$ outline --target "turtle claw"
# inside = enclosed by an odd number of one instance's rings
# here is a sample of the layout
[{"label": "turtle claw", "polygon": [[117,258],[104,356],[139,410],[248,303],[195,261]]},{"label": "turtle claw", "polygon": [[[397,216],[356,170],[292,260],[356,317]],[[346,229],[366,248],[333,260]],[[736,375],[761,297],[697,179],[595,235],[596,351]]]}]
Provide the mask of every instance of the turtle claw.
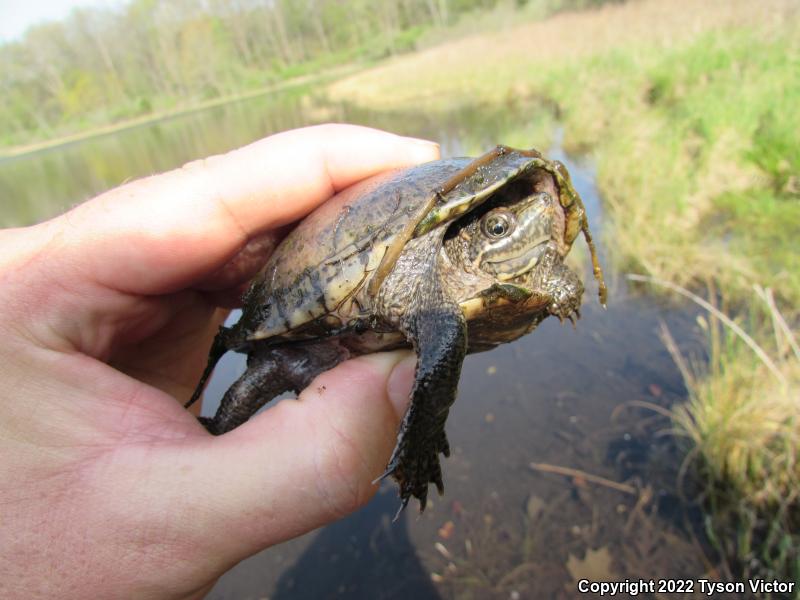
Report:
[{"label": "turtle claw", "polygon": [[550,309],[551,314],[557,317],[562,326],[567,319],[572,325],[573,329],[577,329],[577,320],[581,318],[581,315],[578,309],[573,309],[569,312],[562,310],[560,306],[551,306]]},{"label": "turtle claw", "polygon": [[408,498],[405,498],[407,499],[401,501],[401,503],[392,520],[392,523],[395,523],[400,517],[400,516],[404,511],[408,503]]},{"label": "turtle claw", "polygon": [[372,485],[379,484],[388,477],[394,474],[396,468],[396,464],[394,464],[394,461],[390,461],[390,462],[383,474],[379,476],[372,481]]},{"label": "turtle claw", "polygon": [[438,443],[421,452],[417,451],[409,452],[408,447],[398,448],[389,463],[385,472],[372,482],[377,483],[391,475],[398,482],[401,505],[395,518],[405,509],[411,497],[417,498],[420,505],[420,514],[424,511],[427,504],[428,487],[431,482],[436,486],[439,495],[444,494],[444,486],[439,456],[439,452],[448,457],[450,450],[446,436],[443,431]]}]

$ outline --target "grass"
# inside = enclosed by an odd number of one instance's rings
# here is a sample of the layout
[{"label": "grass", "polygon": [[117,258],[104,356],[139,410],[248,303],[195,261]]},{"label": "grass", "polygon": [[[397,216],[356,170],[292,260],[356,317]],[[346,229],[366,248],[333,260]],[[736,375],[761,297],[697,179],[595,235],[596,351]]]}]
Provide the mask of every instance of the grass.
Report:
[{"label": "grass", "polygon": [[[550,113],[564,126],[566,150],[592,155],[597,167],[598,185],[606,202],[605,246],[620,269],[640,272],[680,290],[712,283],[715,296],[734,308],[735,321],[713,307],[703,323],[709,339],[707,360],[690,364],[676,353],[690,392],[690,402],[676,410],[675,422],[690,444],[691,468],[707,486],[702,490],[709,534],[732,569],[731,578],[758,576],[796,582],[800,577],[800,362],[796,340],[800,301],[800,266],[796,244],[800,210],[800,13],[790,0],[755,3],[742,0],[686,0],[682,2],[643,0],[584,12],[559,14],[542,22],[523,23],[503,32],[479,34],[395,59],[333,84],[328,91],[334,99],[394,110],[413,105],[433,112],[451,110],[454,104],[517,105],[521,99],[540,100],[539,113]],[[752,281],[761,281],[765,288],[753,288]]]},{"label": "grass", "polygon": [[[787,102],[800,102],[800,47],[795,36],[799,31],[796,24],[783,30],[744,31],[707,33],[668,57],[647,56],[645,69],[608,57],[598,70],[627,69],[630,115],[612,118],[605,132],[610,132],[598,156],[600,185],[612,208],[612,229],[626,232],[618,256],[623,265],[686,285],[714,277],[726,293],[746,301],[750,282],[757,279],[774,288],[782,299],[796,306],[800,300],[800,282],[795,263],[791,226],[800,216],[797,190],[793,188],[800,166],[782,158],[800,150],[800,117]],[[788,150],[781,150],[772,142],[775,115],[779,113],[785,128],[779,134]],[[639,156],[646,169],[631,167],[630,156]],[[632,119],[637,125],[625,127],[622,119]]]},{"label": "grass", "polygon": [[[674,408],[674,419],[679,429],[690,441],[689,464],[702,483],[700,498],[708,510],[706,526],[709,537],[723,556],[734,562],[733,569],[739,576],[784,581],[800,581],[800,350],[796,336],[776,306],[771,290],[755,286],[754,312],[748,318],[752,336],[725,314],[685,289],[666,283],[671,288],[709,309],[709,318],[699,320],[709,339],[709,361],[690,362],[683,357],[666,327],[662,327],[662,337],[681,371],[690,392],[690,403]],[[753,336],[763,338],[764,331],[770,331],[773,339],[756,342]],[[653,280],[645,276],[637,280]]]}]

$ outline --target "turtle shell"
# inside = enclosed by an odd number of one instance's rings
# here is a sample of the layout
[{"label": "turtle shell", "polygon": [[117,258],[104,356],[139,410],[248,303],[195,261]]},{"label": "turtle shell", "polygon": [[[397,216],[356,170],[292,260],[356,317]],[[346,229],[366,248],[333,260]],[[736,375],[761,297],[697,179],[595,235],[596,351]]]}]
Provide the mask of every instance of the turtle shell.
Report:
[{"label": "turtle shell", "polygon": [[[562,175],[558,165],[535,155],[524,155],[509,150],[473,168],[476,159],[458,158],[435,161],[410,168],[381,174],[344,190],[306,217],[278,246],[245,296],[243,315],[235,327],[236,346],[246,346],[251,342],[275,337],[284,338],[287,333],[312,330],[308,324],[319,323],[328,331],[346,323],[339,318],[343,305],[374,278],[392,251],[412,237],[425,234],[436,227],[445,226],[481,204],[510,181],[537,168],[546,170],[555,176],[567,217],[566,243],[570,246],[576,234],[574,222],[584,219],[582,205],[578,215],[571,184]],[[368,315],[369,306],[358,308]]]}]

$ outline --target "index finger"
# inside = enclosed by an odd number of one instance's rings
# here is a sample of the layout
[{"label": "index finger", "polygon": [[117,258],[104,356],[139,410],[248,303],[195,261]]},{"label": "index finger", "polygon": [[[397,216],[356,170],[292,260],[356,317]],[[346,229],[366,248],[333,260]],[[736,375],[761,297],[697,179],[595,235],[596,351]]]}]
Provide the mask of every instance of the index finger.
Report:
[{"label": "index finger", "polygon": [[379,172],[438,158],[437,144],[353,125],[325,125],[283,132],[228,153],[187,164],[183,168],[128,183],[87,202],[59,218],[65,225],[66,255],[70,248],[77,250],[72,258],[81,262],[79,271],[101,285],[122,291],[139,294],[161,294],[185,288],[222,266],[252,239],[269,230],[301,218],[338,191]]}]

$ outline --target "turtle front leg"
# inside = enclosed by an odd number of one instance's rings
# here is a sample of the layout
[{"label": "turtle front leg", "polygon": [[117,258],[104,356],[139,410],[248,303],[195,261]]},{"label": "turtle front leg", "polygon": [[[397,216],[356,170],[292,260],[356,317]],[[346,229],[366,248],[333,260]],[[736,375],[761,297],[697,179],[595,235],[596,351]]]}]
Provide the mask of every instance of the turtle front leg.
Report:
[{"label": "turtle front leg", "polygon": [[581,301],[584,289],[583,285],[578,276],[562,263],[557,263],[547,270],[545,275],[537,286],[547,303],[547,310],[549,314],[555,316],[561,321],[568,319],[575,325],[574,316],[580,317],[580,311]]},{"label": "turtle front leg", "polygon": [[449,446],[444,428],[450,407],[455,400],[460,373],[467,348],[467,328],[465,319],[458,305],[451,302],[444,302],[407,319],[401,328],[416,350],[418,360],[411,402],[400,427],[396,446],[383,477],[390,475],[400,484],[401,509],[406,506],[411,496],[419,499],[421,512],[425,508],[429,483],[434,483],[440,494],[444,491],[439,454],[449,455]]}]

